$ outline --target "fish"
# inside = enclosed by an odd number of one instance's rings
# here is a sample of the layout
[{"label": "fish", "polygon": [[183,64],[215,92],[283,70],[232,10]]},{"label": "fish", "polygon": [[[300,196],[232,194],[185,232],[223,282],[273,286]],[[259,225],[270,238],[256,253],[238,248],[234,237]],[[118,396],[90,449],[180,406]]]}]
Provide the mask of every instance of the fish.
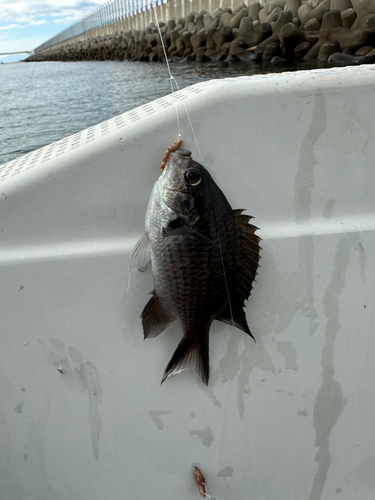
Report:
[{"label": "fish", "polygon": [[162,163],[162,173],[154,185],[146,213],[145,232],[134,248],[130,260],[130,271],[143,268],[151,260],[154,285],[151,297],[141,313],[144,339],[157,337],[176,319],[183,330],[183,336],[165,370],[161,383],[172,376],[181,373],[193,362],[202,381],[207,385],[209,381],[209,330],[214,319],[237,327],[255,340],[249,328],[244,310],[245,301],[249,298],[259,265],[261,238],[254,233],[259,229],[248,222],[254,217],[243,214],[243,209],[233,210],[224,194],[204,166],[193,160],[191,152],[185,149],[169,152],[166,162]]}]

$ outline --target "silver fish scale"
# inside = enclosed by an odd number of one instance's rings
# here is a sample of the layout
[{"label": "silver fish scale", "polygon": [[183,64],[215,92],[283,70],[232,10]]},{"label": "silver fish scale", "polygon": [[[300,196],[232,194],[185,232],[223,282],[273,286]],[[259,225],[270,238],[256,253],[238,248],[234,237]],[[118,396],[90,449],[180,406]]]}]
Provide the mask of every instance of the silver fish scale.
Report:
[{"label": "silver fish scale", "polygon": [[207,309],[207,303],[210,299],[210,291],[207,286],[209,278],[208,258],[203,253],[199,253],[192,245],[181,240],[173,241],[167,245],[155,245],[155,252],[153,262],[155,289],[158,296],[165,306],[180,323],[186,335],[195,335],[197,325],[208,324],[209,316]]},{"label": "silver fish scale", "polygon": [[145,337],[155,337],[177,318],[183,330],[183,336],[166,369],[163,380],[182,371],[189,360],[195,359],[198,372],[204,382],[209,383],[209,355],[208,350],[210,325],[215,318],[233,325],[251,335],[243,309],[244,301],[249,295],[259,258],[251,258],[252,252],[259,252],[259,238],[254,235],[255,227],[247,224],[249,217],[241,214],[241,210],[233,211],[224,195],[205,168],[191,159],[191,153],[183,149],[170,155],[164,170],[152,191],[146,217],[146,235],[137,248],[137,254],[144,241],[148,242],[152,264],[155,291],[141,314]]},{"label": "silver fish scale", "polygon": [[[176,218],[175,214],[163,204],[160,198],[159,186],[156,185],[151,198],[146,227],[151,243],[151,256],[155,288],[157,294],[165,306],[180,323],[186,335],[201,333],[203,325],[207,325],[202,333],[206,333],[214,317],[222,311],[228,300],[222,264],[220,251],[209,248],[201,248],[188,239],[181,236],[165,237],[162,227],[167,227],[170,221]],[[221,236],[223,249],[227,261],[233,261],[234,255],[225,254],[224,250],[228,248],[227,237]],[[221,226],[227,227],[220,218]],[[232,243],[235,235],[232,228]],[[154,210],[157,206],[159,210]]]}]

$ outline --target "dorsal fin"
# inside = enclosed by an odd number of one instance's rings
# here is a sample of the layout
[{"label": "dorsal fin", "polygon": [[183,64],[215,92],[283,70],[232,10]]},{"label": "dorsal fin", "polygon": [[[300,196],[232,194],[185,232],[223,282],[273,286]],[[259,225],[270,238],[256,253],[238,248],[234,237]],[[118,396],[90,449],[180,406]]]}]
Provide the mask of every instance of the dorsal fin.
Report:
[{"label": "dorsal fin", "polygon": [[[235,326],[254,338],[249,329],[243,309],[245,300],[249,298],[252,288],[252,284],[256,276],[260,257],[259,253],[261,249],[259,245],[261,238],[255,234],[257,227],[248,222],[253,217],[246,215],[242,215],[243,210],[233,210],[240,239],[240,249],[239,262],[235,274],[234,289],[230,290],[231,308],[228,306],[216,319]],[[233,319],[231,316],[232,311]]]},{"label": "dorsal fin", "polygon": [[249,296],[252,288],[252,283],[255,278],[259,264],[261,248],[259,244],[262,239],[254,233],[258,228],[248,222],[254,217],[242,214],[243,210],[233,210],[240,239],[240,254],[239,265],[237,271],[237,286],[245,296],[247,300]]}]

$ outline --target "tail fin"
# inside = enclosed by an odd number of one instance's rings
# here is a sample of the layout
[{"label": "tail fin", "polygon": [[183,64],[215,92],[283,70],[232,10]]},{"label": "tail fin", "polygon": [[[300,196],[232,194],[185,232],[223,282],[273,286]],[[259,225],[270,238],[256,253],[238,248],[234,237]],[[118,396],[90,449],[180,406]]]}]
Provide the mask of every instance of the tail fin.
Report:
[{"label": "tail fin", "polygon": [[195,359],[196,368],[199,375],[204,383],[208,386],[209,374],[209,348],[208,335],[202,339],[191,337],[183,337],[173,355],[165,370],[161,384],[168,378],[179,373],[185,369],[186,365]]}]

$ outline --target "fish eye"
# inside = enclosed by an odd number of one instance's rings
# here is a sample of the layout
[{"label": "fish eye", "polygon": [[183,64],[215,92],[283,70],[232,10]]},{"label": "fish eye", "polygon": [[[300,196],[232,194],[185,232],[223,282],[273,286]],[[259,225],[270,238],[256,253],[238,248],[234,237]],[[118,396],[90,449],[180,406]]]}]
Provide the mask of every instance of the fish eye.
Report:
[{"label": "fish eye", "polygon": [[185,177],[188,183],[189,183],[194,186],[196,186],[200,184],[202,180],[202,178],[201,174],[197,169],[191,168],[185,173]]}]

